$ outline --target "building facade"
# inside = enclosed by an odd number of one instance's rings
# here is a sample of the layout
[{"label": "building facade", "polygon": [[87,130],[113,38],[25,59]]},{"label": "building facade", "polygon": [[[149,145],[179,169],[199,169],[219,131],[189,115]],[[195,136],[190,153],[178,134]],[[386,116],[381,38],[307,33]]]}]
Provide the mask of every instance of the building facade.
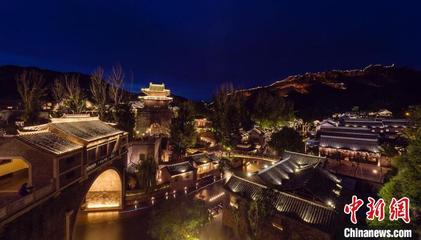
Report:
[{"label": "building facade", "polygon": [[142,88],[141,92],[145,95],[139,96],[139,102],[134,104],[135,108],[135,137],[139,138],[144,136],[151,135],[168,135],[172,116],[172,112],[169,106],[172,100],[172,97],[170,97],[170,90],[166,89],[164,84],[158,84],[150,83],[148,88]]}]

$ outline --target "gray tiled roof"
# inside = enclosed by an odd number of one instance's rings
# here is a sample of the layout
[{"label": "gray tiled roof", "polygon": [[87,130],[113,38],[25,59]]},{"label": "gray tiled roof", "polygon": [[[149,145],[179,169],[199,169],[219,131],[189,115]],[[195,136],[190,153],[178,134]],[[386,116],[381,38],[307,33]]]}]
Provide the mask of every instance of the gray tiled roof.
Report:
[{"label": "gray tiled roof", "polygon": [[347,149],[351,150],[360,151],[379,152],[379,144],[377,139],[368,138],[354,137],[331,136],[327,135],[321,135],[320,140],[320,146],[323,147],[327,147],[343,149]]},{"label": "gray tiled roof", "polygon": [[168,165],[164,167],[167,168],[171,176],[181,174],[186,172],[190,172],[194,170],[193,166],[192,166],[188,161],[184,162]]},{"label": "gray tiled roof", "polygon": [[324,203],[331,201],[332,203],[336,202],[337,196],[334,191],[338,191],[339,194],[341,189],[336,184],[340,183],[340,179],[324,170],[321,167],[325,160],[325,158],[295,152],[285,151],[283,155],[283,159],[275,164],[267,168],[260,171],[257,175],[259,182],[260,182],[269,187],[275,188],[281,191],[289,192],[293,192],[299,195],[308,197]]},{"label": "gray tiled roof", "polygon": [[[281,213],[303,221],[325,231],[329,231],[334,227],[335,221],[337,215],[334,209],[307,200],[284,192],[276,191],[277,197],[273,201],[274,207]],[[253,200],[257,199],[262,192],[265,186],[247,180],[233,175],[226,184],[226,186],[229,190],[242,196]]]},{"label": "gray tiled roof", "polygon": [[196,154],[188,156],[187,159],[199,165],[205,164],[211,162],[215,162],[219,160],[214,156],[213,155],[209,155],[206,153],[198,153],[200,154]]},{"label": "gray tiled roof", "polygon": [[22,134],[17,137],[19,139],[25,142],[57,155],[83,148],[81,146],[71,142],[53,133],[44,131],[46,132],[37,132]]},{"label": "gray tiled roof", "polygon": [[51,124],[52,127],[59,129],[59,130],[76,137],[86,141],[91,141],[121,133],[123,132],[99,120],[90,120],[88,121],[62,122],[52,123]]}]

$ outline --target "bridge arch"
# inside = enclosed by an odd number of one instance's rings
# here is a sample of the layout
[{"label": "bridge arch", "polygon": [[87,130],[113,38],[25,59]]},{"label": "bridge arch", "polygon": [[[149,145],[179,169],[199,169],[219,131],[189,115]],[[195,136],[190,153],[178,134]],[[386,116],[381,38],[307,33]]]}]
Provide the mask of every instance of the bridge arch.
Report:
[{"label": "bridge arch", "polygon": [[123,180],[120,174],[116,169],[112,168],[108,168],[100,173],[96,177],[92,182],[87,192],[86,192],[84,200],[81,205],[82,209],[88,211],[106,210],[110,210],[121,209],[123,205]]}]

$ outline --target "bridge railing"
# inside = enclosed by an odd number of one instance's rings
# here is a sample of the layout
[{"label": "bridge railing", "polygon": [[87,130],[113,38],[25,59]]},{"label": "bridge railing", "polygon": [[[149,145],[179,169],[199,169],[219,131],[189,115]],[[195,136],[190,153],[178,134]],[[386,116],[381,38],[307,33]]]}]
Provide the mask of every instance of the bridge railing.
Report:
[{"label": "bridge railing", "polygon": [[16,213],[28,206],[33,204],[47,196],[55,191],[55,186],[54,182],[51,182],[51,183],[45,186],[38,189],[35,189],[32,193],[18,199],[1,208],[0,211],[0,220],[2,220],[6,218],[11,215]]}]

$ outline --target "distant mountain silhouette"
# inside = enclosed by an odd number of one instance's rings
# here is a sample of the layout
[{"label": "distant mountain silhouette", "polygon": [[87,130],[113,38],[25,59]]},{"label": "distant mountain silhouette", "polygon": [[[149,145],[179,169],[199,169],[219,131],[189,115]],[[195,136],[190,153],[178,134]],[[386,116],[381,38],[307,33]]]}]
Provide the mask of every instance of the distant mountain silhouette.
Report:
[{"label": "distant mountain silhouette", "polygon": [[[21,100],[19,94],[17,90],[16,79],[19,75],[25,71],[37,71],[41,73],[45,81],[45,85],[49,88],[53,84],[55,79],[60,79],[66,74],[71,75],[75,74],[79,75],[79,83],[84,92],[86,97],[91,98],[90,87],[90,76],[86,74],[75,72],[62,72],[54,71],[46,69],[42,69],[35,67],[24,67],[13,65],[5,65],[0,67],[0,101],[6,102],[12,102]],[[131,100],[136,100],[140,92],[140,88],[139,91],[135,93],[124,90]],[[173,96],[175,102],[181,101],[185,101],[186,99],[182,97],[177,96]],[[46,100],[52,100],[51,91],[47,91],[48,93],[46,97],[45,96]]]},{"label": "distant mountain silhouette", "polygon": [[[55,79],[61,78],[65,74],[77,74],[80,76],[79,81],[82,89],[84,90],[85,94],[89,91],[90,79],[89,75],[73,72],[66,73],[37,68],[38,67],[24,67],[12,65],[6,65],[4,66],[0,66],[0,86],[1,100],[19,100],[20,98],[19,94],[17,90],[16,79],[19,75],[25,71],[36,71],[40,72],[45,80],[45,83],[47,87],[51,86]],[[51,99],[52,97],[49,93],[46,98]]]},{"label": "distant mountain silhouette", "polygon": [[334,112],[350,111],[353,106],[358,106],[363,110],[377,110],[380,108],[386,108],[396,113],[400,113],[409,105],[421,104],[421,72],[403,67],[375,65],[370,65],[365,68],[360,70],[335,70],[323,72],[309,73],[291,76],[267,86],[241,90],[237,92],[249,97],[256,94],[260,91],[267,90],[274,93],[280,97],[284,97],[293,102],[297,115],[306,119],[311,119],[329,116]]},{"label": "distant mountain silhouette", "polygon": [[[325,117],[335,112],[350,111],[353,106],[358,106],[363,110],[377,110],[381,108],[386,108],[396,113],[400,113],[409,105],[421,104],[421,72],[407,68],[394,66],[370,65],[363,69],[351,70],[335,70],[323,72],[308,73],[291,76],[267,86],[240,90],[236,92],[248,96],[252,96],[263,90],[271,91],[279,97],[283,97],[293,102],[297,115],[306,119],[311,119]],[[81,86],[84,90],[86,96],[90,97],[89,87],[90,83],[89,75],[74,72],[66,73],[31,67],[23,67],[11,65],[0,66],[0,101],[19,101],[20,98],[16,87],[16,77],[26,70],[33,70],[40,71],[44,77],[47,86],[51,85],[55,79],[59,78],[66,74],[79,74]],[[175,104],[186,100],[185,98],[173,95]],[[139,93],[128,93],[131,99],[136,100]],[[46,99],[52,99],[49,94]]]}]

